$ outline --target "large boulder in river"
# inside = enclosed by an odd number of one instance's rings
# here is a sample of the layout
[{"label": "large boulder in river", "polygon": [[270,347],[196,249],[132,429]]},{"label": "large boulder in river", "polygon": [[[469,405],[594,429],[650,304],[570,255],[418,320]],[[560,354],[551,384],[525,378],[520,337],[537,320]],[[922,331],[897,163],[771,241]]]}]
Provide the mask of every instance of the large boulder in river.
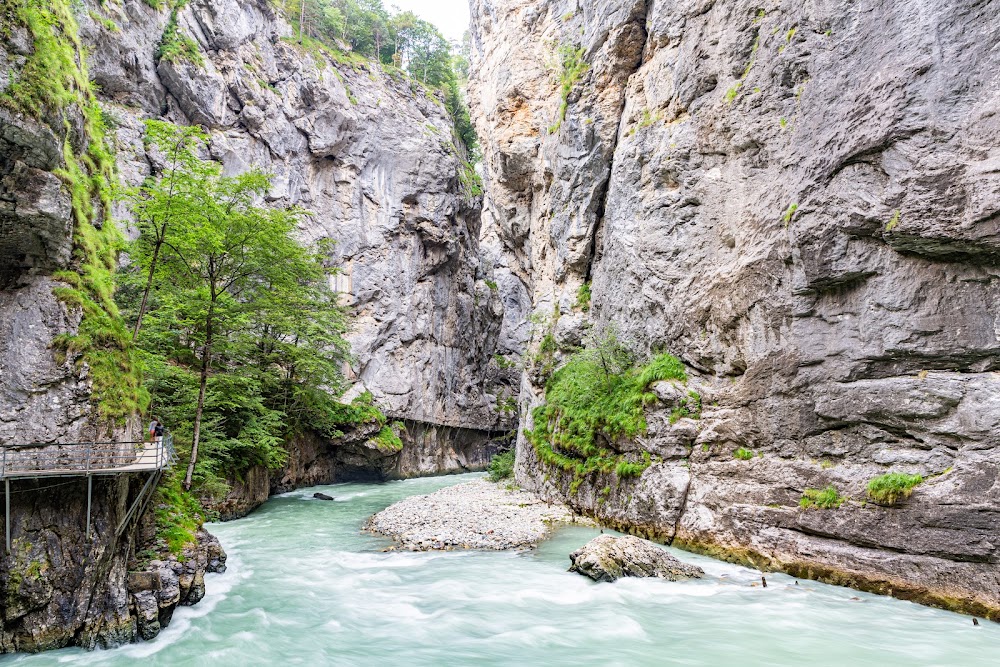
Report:
[{"label": "large boulder in river", "polygon": [[614,581],[622,577],[655,577],[672,581],[702,577],[705,573],[700,567],[686,564],[646,540],[630,536],[617,537],[606,535],[601,535],[569,555],[572,562],[570,570],[585,575],[596,581]]}]

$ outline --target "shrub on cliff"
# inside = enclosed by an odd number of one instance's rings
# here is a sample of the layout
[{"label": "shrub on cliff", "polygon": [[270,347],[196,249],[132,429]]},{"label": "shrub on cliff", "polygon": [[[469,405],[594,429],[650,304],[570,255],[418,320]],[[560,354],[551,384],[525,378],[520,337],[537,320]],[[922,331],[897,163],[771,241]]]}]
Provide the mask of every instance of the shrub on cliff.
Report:
[{"label": "shrub on cliff", "polygon": [[914,488],[925,480],[920,474],[888,473],[871,480],[867,487],[867,494],[874,501],[881,504],[892,505],[903,499],[908,498],[912,493]]},{"label": "shrub on cliff", "polygon": [[664,380],[687,380],[687,375],[681,362],[670,354],[660,354],[643,367],[635,367],[635,355],[619,342],[614,334],[609,333],[591,341],[588,348],[572,355],[565,364],[554,373],[547,384],[544,404],[533,410],[534,429],[526,433],[542,462],[572,472],[578,477],[595,471],[616,472],[621,476],[638,476],[652,463],[648,455],[636,460],[613,454],[609,446],[614,441],[634,438],[647,430],[644,407],[659,400],[648,388],[652,383]]}]

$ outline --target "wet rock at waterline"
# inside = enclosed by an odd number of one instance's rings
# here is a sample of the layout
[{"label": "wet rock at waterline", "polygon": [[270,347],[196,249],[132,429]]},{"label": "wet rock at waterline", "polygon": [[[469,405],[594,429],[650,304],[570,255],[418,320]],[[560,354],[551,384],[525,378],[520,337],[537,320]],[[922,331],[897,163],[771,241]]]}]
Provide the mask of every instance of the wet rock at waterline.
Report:
[{"label": "wet rock at waterline", "polygon": [[597,581],[611,582],[623,577],[652,577],[674,581],[704,577],[704,572],[701,568],[684,563],[646,540],[631,536],[618,537],[607,535],[602,535],[592,540],[569,556],[572,563],[569,571],[578,573]]},{"label": "wet rock at waterline", "polygon": [[313,498],[319,500],[327,501],[331,501],[335,500],[334,497],[328,495],[323,493],[318,492],[313,494]]}]

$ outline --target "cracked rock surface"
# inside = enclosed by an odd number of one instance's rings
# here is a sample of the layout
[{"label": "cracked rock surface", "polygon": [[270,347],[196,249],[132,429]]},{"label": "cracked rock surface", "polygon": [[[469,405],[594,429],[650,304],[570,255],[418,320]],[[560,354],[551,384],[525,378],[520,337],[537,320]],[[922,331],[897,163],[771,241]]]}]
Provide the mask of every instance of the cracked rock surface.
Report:
[{"label": "cracked rock surface", "polygon": [[[1000,619],[1000,610],[1000,285],[997,239],[1000,206],[1000,99],[987,83],[1000,63],[1000,25],[983,2],[926,0],[858,4],[572,0],[473,0],[473,114],[483,145],[485,178],[484,231],[516,284],[502,294],[535,315],[520,399],[522,434],[544,393],[544,365],[529,363],[547,334],[562,348],[553,359],[557,365],[587,327],[611,328],[638,353],[664,349],[683,359],[702,398],[701,418],[669,422],[673,390],[647,411],[648,433],[633,441],[600,443],[615,454],[651,453],[652,465],[636,480],[594,473],[583,480],[541,463],[523,434],[517,446],[519,483],[626,529],[749,565],[778,569]],[[926,479],[905,502],[886,508],[866,501],[866,483],[887,471],[920,474]],[[800,509],[803,492],[832,486],[848,500],[837,509]],[[577,303],[578,288],[589,280],[592,296],[586,310]],[[586,65],[567,69],[576,53]]]}]

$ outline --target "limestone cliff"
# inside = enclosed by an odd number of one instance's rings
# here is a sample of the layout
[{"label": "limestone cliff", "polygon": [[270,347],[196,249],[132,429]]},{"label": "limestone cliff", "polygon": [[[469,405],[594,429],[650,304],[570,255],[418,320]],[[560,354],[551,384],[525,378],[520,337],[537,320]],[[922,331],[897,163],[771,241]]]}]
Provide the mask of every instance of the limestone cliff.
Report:
[{"label": "limestone cliff", "polygon": [[[726,558],[1000,618],[1000,386],[1000,280],[997,239],[1000,210],[1000,98],[988,83],[999,63],[1000,26],[989,3],[924,0],[864,3],[661,2],[657,0],[474,0],[473,114],[483,145],[486,186],[484,237],[497,239],[502,265],[517,279],[504,298],[530,301],[536,325],[521,394],[522,425],[529,428],[531,407],[543,400],[543,379],[530,362],[549,335],[565,354],[590,326],[611,327],[636,351],[669,350],[684,360],[703,399],[700,419],[668,419],[674,399],[668,395],[648,412],[649,432],[638,441],[607,443],[619,452],[650,452],[655,462],[635,481],[599,474],[572,485],[572,476],[542,464],[522,434],[518,444],[518,479],[621,526]],[[922,474],[925,480],[907,501],[889,507],[866,501],[866,483],[886,471]],[[800,509],[804,490],[831,486],[850,499],[838,509]],[[591,303],[577,300],[583,283],[591,283]]]},{"label": "limestone cliff", "polygon": [[[159,11],[143,0],[110,3],[54,1],[50,6],[32,0],[17,11],[48,12],[56,18],[33,27],[51,32],[73,63],[67,82],[33,82],[44,96],[66,84],[68,98],[92,87],[96,95],[27,114],[15,103],[38,46],[16,11],[4,14],[0,36],[0,290],[0,446],[89,440],[109,435],[107,422],[98,419],[93,368],[61,341],[81,330],[80,309],[54,295],[77,280],[65,271],[84,273],[74,252],[74,212],[89,219],[95,232],[110,232],[109,216],[129,224],[125,210],[108,211],[95,194],[71,190],[73,169],[103,167],[85,153],[97,144],[88,114],[101,114],[117,175],[135,185],[159,166],[143,145],[143,119],[152,118],[203,125],[211,132],[210,152],[231,174],[255,166],[275,175],[270,202],[299,205],[312,213],[300,229],[303,240],[335,240],[329,265],[342,268],[334,283],[357,317],[350,337],[356,361],[346,374],[369,391],[390,416],[413,425],[415,449],[406,456],[426,459],[423,434],[449,429],[471,434],[470,466],[483,465],[492,431],[511,429],[512,415],[500,405],[503,375],[493,358],[501,328],[502,304],[479,252],[480,201],[461,184],[464,151],[453,139],[451,118],[435,95],[401,75],[356,58],[341,62],[323,50],[297,44],[290,28],[266,0],[172,3]],[[210,537],[187,563],[154,561],[150,576],[126,580],[127,559],[135,552],[135,527],[116,537],[116,528],[144,480],[121,478],[95,483],[92,542],[85,541],[85,480],[50,489],[44,482],[15,482],[12,506],[13,552],[0,555],[0,652],[44,649],[67,645],[110,645],[154,635],[169,619],[174,605],[197,602],[200,577],[220,564]],[[159,57],[160,42],[176,29],[194,44],[194,54],[171,60]],[[135,429],[127,405],[114,413]],[[292,462],[309,461],[310,451],[293,453]],[[128,440],[127,427],[110,435]]]}]

